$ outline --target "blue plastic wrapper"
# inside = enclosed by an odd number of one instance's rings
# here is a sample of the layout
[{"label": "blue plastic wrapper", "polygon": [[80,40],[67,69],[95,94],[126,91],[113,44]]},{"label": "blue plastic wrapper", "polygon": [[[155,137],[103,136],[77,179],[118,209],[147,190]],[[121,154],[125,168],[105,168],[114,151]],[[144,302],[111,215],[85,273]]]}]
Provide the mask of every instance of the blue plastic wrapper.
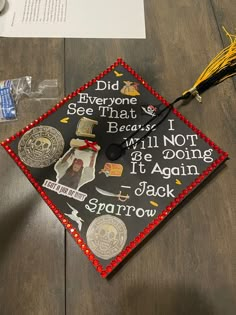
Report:
[{"label": "blue plastic wrapper", "polygon": [[28,95],[31,91],[31,77],[23,77],[23,78],[1,81],[0,84],[0,122],[8,121],[17,119],[17,105],[20,99],[23,95]]},{"label": "blue plastic wrapper", "polygon": [[0,88],[0,108],[1,106],[0,119],[6,120],[15,119],[16,119],[16,106],[12,95],[11,94],[10,88],[6,87],[8,88]]}]

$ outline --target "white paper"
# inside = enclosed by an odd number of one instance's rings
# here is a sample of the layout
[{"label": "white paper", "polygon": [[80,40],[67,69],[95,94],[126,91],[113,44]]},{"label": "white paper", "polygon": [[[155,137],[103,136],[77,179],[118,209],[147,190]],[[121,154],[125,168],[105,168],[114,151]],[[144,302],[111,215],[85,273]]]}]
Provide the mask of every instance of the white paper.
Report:
[{"label": "white paper", "polygon": [[0,36],[13,37],[58,37],[91,38],[146,38],[145,28],[144,5],[143,0],[8,0],[6,8],[0,16]]}]

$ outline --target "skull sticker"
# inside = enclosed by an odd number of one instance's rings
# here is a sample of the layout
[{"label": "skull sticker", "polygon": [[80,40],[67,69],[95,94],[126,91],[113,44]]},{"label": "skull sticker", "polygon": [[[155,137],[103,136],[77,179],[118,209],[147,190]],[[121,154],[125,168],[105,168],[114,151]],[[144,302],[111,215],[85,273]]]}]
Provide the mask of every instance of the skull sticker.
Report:
[{"label": "skull sticker", "polygon": [[19,142],[18,147],[18,152],[21,159],[25,164],[31,167],[40,168],[46,167],[52,164],[58,160],[61,156],[63,152],[64,148],[64,140],[60,132],[56,128],[47,126],[40,126],[33,128],[24,134]]},{"label": "skull sticker", "polygon": [[107,260],[115,256],[120,253],[124,246],[126,242],[127,238],[127,230],[125,225],[122,220],[116,217],[109,215],[104,215],[95,219],[90,225],[87,231],[87,239],[88,245],[95,255],[100,258]]},{"label": "skull sticker", "polygon": [[51,146],[51,141],[49,139],[42,137],[38,137],[32,144],[32,148],[34,151],[36,156],[41,156],[43,154],[48,154],[50,150]]}]

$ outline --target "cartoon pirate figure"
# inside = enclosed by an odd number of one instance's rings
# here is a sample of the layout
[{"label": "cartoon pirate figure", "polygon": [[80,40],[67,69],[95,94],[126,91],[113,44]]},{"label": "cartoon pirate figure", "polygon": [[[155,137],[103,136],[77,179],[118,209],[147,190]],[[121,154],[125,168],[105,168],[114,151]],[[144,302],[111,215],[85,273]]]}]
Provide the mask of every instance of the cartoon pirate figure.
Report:
[{"label": "cartoon pirate figure", "polygon": [[55,165],[55,169],[57,173],[57,182],[62,185],[69,187],[76,190],[85,184],[95,179],[95,167],[96,159],[98,152],[100,148],[96,143],[92,142],[86,140],[72,139],[70,144],[71,148]]}]

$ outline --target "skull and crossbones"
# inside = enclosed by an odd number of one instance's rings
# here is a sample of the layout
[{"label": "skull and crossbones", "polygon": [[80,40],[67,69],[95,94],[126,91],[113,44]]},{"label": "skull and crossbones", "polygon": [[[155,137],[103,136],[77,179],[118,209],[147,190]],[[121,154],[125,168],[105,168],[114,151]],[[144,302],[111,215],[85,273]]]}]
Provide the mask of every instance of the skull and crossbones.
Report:
[{"label": "skull and crossbones", "polygon": [[107,250],[111,248],[117,243],[118,239],[118,233],[116,229],[113,225],[107,224],[103,224],[96,227],[94,238],[95,242],[98,243],[101,250]]},{"label": "skull and crossbones", "polygon": [[31,144],[31,148],[36,156],[41,156],[45,154],[48,154],[51,148],[51,144],[52,145],[50,140],[44,137],[38,137],[40,138],[36,138]]},{"label": "skull and crossbones", "polygon": [[156,116],[157,110],[158,109],[154,106],[150,104],[151,105],[146,106],[148,107],[146,109],[143,105],[142,108],[142,110],[147,114],[151,116]]}]

